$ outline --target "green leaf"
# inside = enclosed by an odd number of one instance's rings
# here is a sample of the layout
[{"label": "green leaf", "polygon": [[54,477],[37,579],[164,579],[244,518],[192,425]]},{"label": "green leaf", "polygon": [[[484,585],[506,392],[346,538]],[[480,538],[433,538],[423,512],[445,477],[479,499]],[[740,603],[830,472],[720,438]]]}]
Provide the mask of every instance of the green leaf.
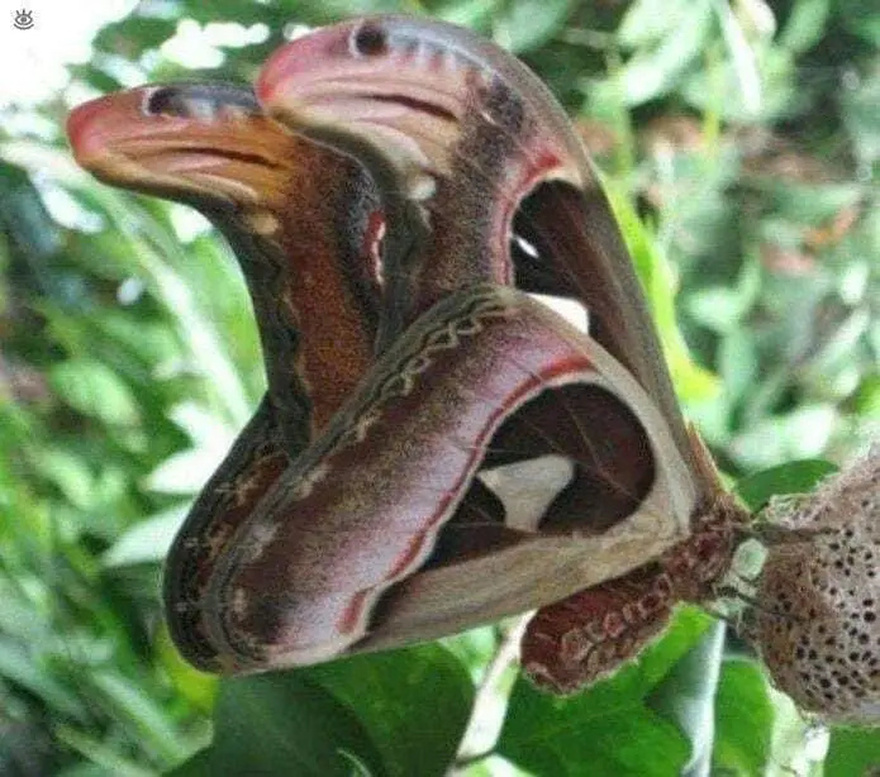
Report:
[{"label": "green leaf", "polygon": [[692,359],[686,343],[679,330],[676,318],[673,273],[669,262],[659,248],[656,238],[641,220],[629,199],[618,187],[607,185],[606,189],[615,217],[618,221],[646,297],[677,392],[685,401],[697,401],[709,399],[717,393],[718,382],[715,376]]},{"label": "green leaf", "polygon": [[635,662],[626,665],[611,677],[596,683],[582,692],[568,697],[555,697],[537,690],[522,677],[514,687],[496,752],[536,775],[588,775],[592,777],[645,777],[678,774],[689,758],[689,746],[676,725],[652,709],[648,703],[649,694],[698,641],[711,622],[709,617],[693,608],[684,608],[679,613],[675,623],[661,640],[648,647]]},{"label": "green leaf", "polygon": [[57,487],[70,504],[81,509],[88,509],[93,503],[94,476],[86,460],[69,449],[58,446],[46,447],[36,452],[33,463],[38,472]]},{"label": "green leaf", "polygon": [[824,777],[864,777],[875,774],[880,765],[880,732],[876,729],[860,729],[844,727],[833,727],[825,765]]},{"label": "green leaf", "polygon": [[727,333],[741,325],[742,320],[754,305],[761,288],[761,278],[759,266],[754,262],[746,262],[743,267],[735,284],[722,286],[705,286],[688,297],[688,311],[704,325],[721,333]]},{"label": "green leaf", "polygon": [[840,421],[840,409],[830,403],[803,404],[791,412],[780,416],[773,416],[762,419],[735,436],[730,443],[730,453],[744,468],[767,468],[780,465],[791,460],[816,458],[827,448],[833,432]]},{"label": "green leaf", "polygon": [[157,48],[175,34],[176,20],[157,18],[130,17],[104,27],[94,41],[95,48],[111,52],[134,60],[148,49]]},{"label": "green leaf", "polygon": [[215,710],[215,728],[213,745],[175,773],[192,777],[197,774],[228,775],[251,775],[262,777],[287,777],[291,775],[307,777],[347,777],[352,774],[350,754],[369,767],[372,774],[383,775],[381,757],[355,714],[326,690],[311,680],[303,670],[222,680]]},{"label": "green leaf", "polygon": [[742,87],[742,74],[731,57],[711,67],[695,70],[686,80],[681,89],[682,95],[691,106],[706,112],[717,112],[724,120],[750,123],[767,122],[789,116],[799,111],[804,111],[808,105],[806,93],[798,89],[797,70],[793,54],[781,48],[771,48],[760,57],[759,67],[760,85],[760,105],[757,111],[749,95]]},{"label": "green leaf", "polygon": [[572,8],[573,0],[509,0],[505,5],[503,11],[493,16],[493,36],[496,43],[515,53],[531,50],[544,43],[563,26]]},{"label": "green leaf", "polygon": [[499,641],[498,625],[494,624],[468,630],[460,634],[441,639],[439,643],[469,669],[472,678],[482,677],[486,667],[495,655]]},{"label": "green leaf", "polygon": [[213,711],[218,691],[219,681],[217,676],[199,671],[184,660],[172,642],[167,628],[164,624],[157,632],[154,647],[157,658],[166,672],[177,694],[184,698],[201,711],[209,714]]},{"label": "green leaf", "polygon": [[[858,157],[864,164],[874,164],[880,157],[880,77],[876,67],[863,80],[857,81],[853,88],[846,89],[840,97],[843,105],[843,119],[851,137]],[[880,18],[875,25],[880,34]]]},{"label": "green leaf", "polygon": [[853,401],[858,414],[864,417],[876,417],[880,418],[880,374],[873,374],[865,377],[861,383],[855,396]]},{"label": "green leaf", "polygon": [[88,712],[83,707],[82,701],[60,682],[41,658],[12,640],[0,639],[0,678],[7,682],[21,687],[43,701],[47,709],[57,716],[74,718],[79,721],[86,718]]},{"label": "green leaf", "polygon": [[714,706],[725,636],[725,625],[720,622],[715,622],[692,649],[674,667],[664,680],[651,692],[647,705],[677,725],[681,732],[690,743],[691,750],[690,757],[679,773],[684,777],[696,777],[707,773],[712,755],[714,732]]},{"label": "green leaf", "polygon": [[309,677],[320,685],[357,717],[382,757],[386,773],[393,776],[424,775],[445,775],[451,765],[468,722],[475,689],[466,669],[451,653],[438,645],[426,645],[392,652],[354,657],[307,670]]},{"label": "green leaf", "polygon": [[772,496],[779,495],[807,493],[812,490],[819,481],[838,469],[832,464],[822,459],[806,459],[791,462],[764,470],[741,480],[736,487],[736,492],[753,512],[760,510]]},{"label": "green leaf", "polygon": [[775,208],[778,216],[799,224],[820,227],[825,226],[843,211],[857,205],[864,193],[860,184],[847,182],[837,183],[818,183],[773,177],[769,177],[763,182],[765,194],[772,198],[768,204]]},{"label": "green leaf", "polygon": [[621,90],[623,102],[629,106],[639,105],[664,94],[674,87],[678,79],[705,48],[713,31],[713,19],[712,4],[707,0],[697,0],[679,6],[671,11],[663,7],[659,14],[671,21],[671,29],[652,51],[639,50],[621,69],[614,80],[604,85],[604,89]]},{"label": "green leaf", "polygon": [[389,653],[355,657],[307,669],[222,682],[215,710],[215,743],[196,763],[208,760],[214,768],[229,774],[289,775],[341,775],[366,773],[396,776],[445,774],[453,760],[469,717],[474,690],[466,670],[450,653],[435,644]]},{"label": "green leaf", "polygon": [[688,746],[674,725],[630,697],[602,707],[593,706],[589,695],[564,699],[553,699],[532,688],[524,679],[514,687],[505,728],[497,748],[500,754],[527,770],[540,775],[590,775],[594,777],[668,777],[679,772],[688,757]]},{"label": "green leaf", "polygon": [[846,30],[860,37],[875,48],[880,47],[880,11],[874,10],[873,13],[869,12],[862,0],[837,0],[838,20]]},{"label": "green leaf", "polygon": [[753,332],[739,327],[731,327],[725,334],[721,342],[718,356],[719,364],[719,371],[726,392],[731,402],[736,402],[748,394],[756,381],[759,364],[756,344]]},{"label": "green leaf", "polygon": [[118,777],[153,777],[155,772],[132,762],[124,753],[91,735],[68,726],[60,726],[55,733],[58,739],[74,751],[78,752],[90,762],[100,769],[99,774],[112,774]]},{"label": "green leaf", "polygon": [[214,758],[214,752],[210,747],[197,753],[191,758],[173,770],[165,773],[166,777],[218,777],[221,773],[216,770]]},{"label": "green leaf", "polygon": [[172,763],[178,763],[187,753],[181,738],[158,701],[150,696],[143,688],[115,668],[110,670],[91,673],[89,678],[100,695],[104,697],[125,724],[136,729],[143,739],[144,744],[152,749],[159,757]]},{"label": "green leaf", "polygon": [[[193,288],[187,281],[192,279],[184,271],[199,272],[187,250],[181,247],[178,238],[149,214],[147,207],[125,206],[126,200],[116,193],[99,190],[99,199],[114,227],[126,236],[130,245],[130,257],[136,261],[137,272],[147,283],[148,288],[173,316],[179,333],[186,344],[194,361],[210,380],[220,406],[236,424],[242,424],[249,418],[251,405],[235,363],[230,356],[230,346],[213,320],[201,306],[209,306],[211,299],[236,294],[240,300],[244,293],[242,284],[212,289],[208,295],[203,288]],[[212,277],[221,277],[220,271]]]},{"label": "green leaf", "polygon": [[180,507],[147,518],[133,526],[120,537],[104,555],[103,562],[108,567],[161,562],[167,554],[174,537],[182,524],[187,512],[186,507]]},{"label": "green leaf", "polygon": [[823,36],[830,12],[830,0],[796,0],[788,16],[787,22],[778,39],[779,45],[797,53],[805,52],[814,46]]},{"label": "green leaf", "polygon": [[431,3],[429,10],[433,16],[448,22],[484,32],[490,28],[492,19],[504,4],[504,0],[459,0],[455,2],[447,2]]},{"label": "green leaf", "polygon": [[666,677],[673,668],[702,638],[713,622],[713,618],[696,606],[680,606],[676,612],[671,625],[661,639],[646,648],[639,657],[637,664],[641,678],[640,693],[646,694]]},{"label": "green leaf", "polygon": [[724,662],[722,669],[715,708],[715,722],[716,728],[713,766],[718,773],[728,774],[732,777],[751,777],[763,774],[770,752],[774,713],[773,706],[768,696],[766,680],[760,668],[751,661],[736,659]]},{"label": "green leaf", "polygon": [[622,45],[633,49],[647,47],[654,44],[668,34],[689,8],[691,0],[636,0],[627,7],[626,12],[617,30],[617,35]]},{"label": "green leaf", "polygon": [[110,425],[132,425],[138,423],[140,416],[138,406],[133,394],[127,384],[122,381],[113,370],[101,362],[87,357],[70,359],[54,366],[49,373],[50,382],[56,392],[70,405],[87,416],[99,419]]}]

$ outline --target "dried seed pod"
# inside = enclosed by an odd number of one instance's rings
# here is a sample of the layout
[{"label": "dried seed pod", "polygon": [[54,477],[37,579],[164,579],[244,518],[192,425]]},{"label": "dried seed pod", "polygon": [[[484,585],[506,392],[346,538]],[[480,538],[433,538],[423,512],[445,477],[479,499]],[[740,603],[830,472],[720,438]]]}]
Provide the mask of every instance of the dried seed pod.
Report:
[{"label": "dried seed pod", "polygon": [[769,545],[768,555],[758,582],[755,605],[746,614],[744,633],[758,648],[775,684],[804,709],[834,721],[880,725],[880,447],[876,447],[852,467],[827,480],[811,497],[777,502],[769,508],[774,531],[783,530]]}]

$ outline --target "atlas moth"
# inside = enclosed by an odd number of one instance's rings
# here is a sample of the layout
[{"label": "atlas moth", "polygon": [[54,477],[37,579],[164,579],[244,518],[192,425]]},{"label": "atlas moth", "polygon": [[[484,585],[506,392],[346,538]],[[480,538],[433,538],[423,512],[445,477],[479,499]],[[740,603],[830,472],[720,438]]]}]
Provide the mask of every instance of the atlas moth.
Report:
[{"label": "atlas moth", "polygon": [[[320,30],[286,46],[268,61],[256,85],[263,111],[295,133],[287,136],[249,99],[216,89],[198,98],[212,106],[212,122],[191,108],[199,87],[148,88],[126,106],[128,125],[71,118],[76,155],[106,180],[190,201],[210,214],[231,238],[250,285],[262,334],[271,392],[195,505],[172,549],[166,572],[166,611],[174,641],[199,668],[230,672],[264,671],[433,638],[534,607],[540,608],[523,641],[524,667],[540,685],[567,692],[610,671],[663,629],[675,600],[709,598],[729,566],[736,540],[746,532],[748,516],[724,490],[698,437],[683,423],[633,269],[589,161],[554,98],[522,64],[484,41],[449,25],[400,17],[375,17]],[[334,290],[316,311],[300,283],[314,274],[313,257],[297,248],[295,224],[327,225],[316,245],[325,261],[320,278]],[[319,369],[304,380],[302,362],[328,348],[349,367],[350,392],[330,403]],[[529,299],[527,292],[576,299],[589,313],[588,332],[573,328]],[[356,301],[340,343],[322,337],[315,320],[338,320]],[[332,193],[337,213],[302,220],[323,186]],[[304,197],[288,182],[321,164]],[[223,153],[227,125],[234,126],[243,149]],[[175,165],[162,162],[162,142],[177,148]],[[347,164],[326,147],[353,158],[362,166]],[[147,152],[143,140],[165,136]],[[339,176],[358,182],[348,190]]]}]

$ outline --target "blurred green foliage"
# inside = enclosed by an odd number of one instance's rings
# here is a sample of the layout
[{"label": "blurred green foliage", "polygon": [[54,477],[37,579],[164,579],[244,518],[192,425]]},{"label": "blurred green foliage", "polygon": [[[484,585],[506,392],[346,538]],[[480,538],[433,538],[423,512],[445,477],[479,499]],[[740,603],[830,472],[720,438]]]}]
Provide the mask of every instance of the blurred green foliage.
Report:
[{"label": "blurred green foliage", "polygon": [[[571,112],[601,167],[649,296],[683,403],[732,479],[777,466],[741,491],[757,504],[771,493],[806,487],[826,469],[821,461],[785,467],[796,458],[841,461],[877,435],[880,412],[880,207],[880,10],[858,0],[593,0],[409,0],[346,0],[287,2],[169,0],[139,3],[131,13],[99,30],[89,62],[70,66],[69,89],[36,106],[5,105],[0,111],[0,707],[0,773],[12,775],[151,775],[177,767],[176,774],[445,775],[457,757],[461,773],[558,775],[801,774],[855,777],[880,762],[877,732],[833,730],[828,761],[788,701],[770,689],[757,665],[706,616],[685,608],[670,633],[635,664],[580,696],[561,700],[543,696],[507,671],[496,688],[481,688],[482,751],[465,734],[474,693],[504,632],[489,627],[434,645],[269,677],[218,682],[184,666],[171,646],[158,608],[158,564],[186,508],[254,406],[264,382],[248,297],[227,248],[184,209],[100,187],[75,168],[66,149],[62,123],[72,101],[142,82],[197,77],[250,81],[267,55],[297,29],[361,12],[398,11],[430,14],[475,28],[523,57],[550,85]],[[174,54],[198,39],[212,66],[181,65]]]}]

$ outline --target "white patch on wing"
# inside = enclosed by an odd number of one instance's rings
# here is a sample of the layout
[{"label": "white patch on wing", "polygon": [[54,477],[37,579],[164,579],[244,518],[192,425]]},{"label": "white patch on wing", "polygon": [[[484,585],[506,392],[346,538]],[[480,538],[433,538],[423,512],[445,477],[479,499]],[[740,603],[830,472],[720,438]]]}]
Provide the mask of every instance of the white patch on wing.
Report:
[{"label": "white patch on wing", "polygon": [[532,243],[528,241],[520,235],[516,234],[512,234],[512,239],[516,244],[519,249],[529,256],[536,259],[539,258],[539,253]]},{"label": "white patch on wing", "polygon": [[424,201],[435,195],[437,187],[436,180],[429,174],[420,172],[413,175],[408,188],[411,198],[419,202]]},{"label": "white patch on wing", "polygon": [[248,562],[256,561],[273,541],[280,527],[279,523],[268,525],[264,523],[256,523],[251,531],[251,535],[248,539],[246,553]]},{"label": "white patch on wing", "polygon": [[565,297],[533,293],[529,293],[529,296],[552,310],[585,334],[589,334],[589,310],[582,304],[576,300]]},{"label": "white patch on wing", "polygon": [[501,501],[505,510],[505,524],[508,528],[530,532],[537,532],[542,517],[554,499],[570,482],[574,474],[574,463],[568,458],[555,453],[524,461],[496,467],[479,473],[478,477]]}]

